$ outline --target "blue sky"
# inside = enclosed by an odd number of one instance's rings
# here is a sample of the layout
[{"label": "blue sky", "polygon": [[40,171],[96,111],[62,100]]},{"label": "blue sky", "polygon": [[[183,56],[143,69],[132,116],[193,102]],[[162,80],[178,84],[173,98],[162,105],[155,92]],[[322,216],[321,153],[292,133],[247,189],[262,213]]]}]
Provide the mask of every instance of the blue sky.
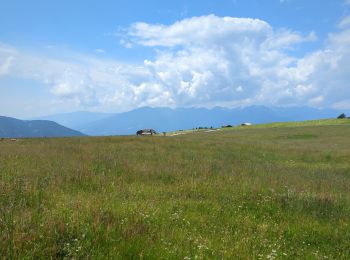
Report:
[{"label": "blue sky", "polygon": [[107,112],[119,112],[143,106],[196,107],[225,106],[229,107],[259,104],[282,106],[307,105],[320,108],[350,109],[349,72],[350,66],[350,0],[287,0],[159,1],[38,1],[0,0],[0,114],[21,117],[32,117],[47,114],[83,110]]}]

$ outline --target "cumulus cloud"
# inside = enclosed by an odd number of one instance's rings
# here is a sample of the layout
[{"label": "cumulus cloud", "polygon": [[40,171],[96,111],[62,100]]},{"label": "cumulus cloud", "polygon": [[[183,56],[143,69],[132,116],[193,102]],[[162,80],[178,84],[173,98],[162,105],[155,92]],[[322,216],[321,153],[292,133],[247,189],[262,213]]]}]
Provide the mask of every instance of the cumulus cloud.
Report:
[{"label": "cumulus cloud", "polygon": [[143,64],[137,65],[132,65],[105,59],[99,59],[77,54],[69,60],[53,58],[53,57],[34,54],[19,50],[13,47],[0,45],[0,78],[9,75],[15,77],[37,81],[47,86],[56,99],[52,103],[62,106],[66,104],[73,104],[77,109],[82,108],[91,108],[99,110],[120,111],[129,110],[141,106],[156,106],[161,105],[165,106],[173,102],[168,93],[157,83],[152,74]]},{"label": "cumulus cloud", "polygon": [[285,30],[276,33],[271,26],[266,22],[258,19],[226,17],[218,17],[214,15],[207,15],[209,16],[195,17],[182,20],[170,25],[155,25],[144,23],[136,23],[131,26],[128,32],[135,42],[147,46],[158,46],[171,47],[178,46],[219,47],[226,45],[231,45],[245,43],[252,44],[259,44],[265,42],[267,46],[271,48],[278,47],[287,47],[291,45],[305,41],[313,40],[315,37],[314,32],[305,37],[298,33]]},{"label": "cumulus cloud", "polygon": [[[147,65],[164,86],[172,92],[176,100],[176,104],[181,106],[196,105],[208,106],[209,104],[224,105],[232,105],[247,104],[247,99],[251,102],[275,104],[284,103],[286,99],[303,102],[306,97],[301,95],[300,86],[303,80],[303,72],[295,66],[299,60],[287,54],[293,47],[304,42],[317,40],[314,31],[304,36],[300,33],[284,29],[275,30],[266,22],[258,19],[209,16],[195,17],[183,20],[168,26],[137,23],[131,26],[129,33],[135,43],[147,46],[166,48],[153,62],[149,61]],[[173,47],[180,47],[180,51],[173,51]],[[236,87],[244,84],[244,90]]]},{"label": "cumulus cloud", "polygon": [[234,106],[258,104],[277,105],[308,105],[316,107],[346,107],[350,94],[348,83],[350,67],[350,34],[348,18],[344,18],[339,24],[339,31],[329,35],[325,48],[312,52],[301,58],[293,55],[293,50],[303,43],[318,40],[315,32],[301,33],[286,29],[274,28],[266,22],[258,19],[225,17],[219,17],[212,15],[185,19],[169,25],[140,23],[133,24],[128,28],[120,41],[127,49],[137,45],[158,50],[157,55],[154,59],[148,59],[140,64],[127,64],[100,58],[93,58],[80,55],[74,62],[70,60],[62,60],[25,53],[13,48],[0,47],[0,76],[9,74],[40,81],[47,85],[55,96],[61,100],[72,100],[81,105],[117,111],[131,109],[142,106],[170,106],[174,107],[191,106],[203,107],[218,106]]},{"label": "cumulus cloud", "polygon": [[271,31],[271,27],[264,21],[257,19],[243,18],[223,17],[219,17],[212,15],[207,16],[196,17],[185,19],[168,26],[164,25],[153,25],[145,23],[136,23],[132,25],[129,31],[129,35],[134,37],[134,39],[139,43],[148,46],[164,46],[169,47],[179,45],[190,45],[207,46],[213,44],[221,43],[225,40],[234,37],[239,41],[244,37],[250,36],[250,41],[263,37]]}]

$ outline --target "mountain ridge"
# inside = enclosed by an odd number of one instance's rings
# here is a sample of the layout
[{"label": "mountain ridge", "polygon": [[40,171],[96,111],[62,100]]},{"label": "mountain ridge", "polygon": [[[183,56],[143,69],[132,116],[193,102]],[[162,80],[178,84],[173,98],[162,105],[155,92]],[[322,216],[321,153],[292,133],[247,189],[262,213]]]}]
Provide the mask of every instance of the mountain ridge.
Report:
[{"label": "mountain ridge", "polygon": [[[305,106],[303,107],[276,107],[254,106],[239,108],[233,108],[215,107],[210,109],[206,108],[193,108],[145,107],[138,108],[130,111],[119,113],[109,114],[92,112],[84,112],[86,117],[91,113],[92,117],[87,121],[82,120],[80,124],[69,124],[65,125],[65,121],[58,121],[58,123],[78,130],[89,135],[123,135],[134,134],[137,130],[145,128],[152,128],[159,132],[165,132],[183,129],[190,129],[201,126],[212,127],[220,127],[223,125],[238,125],[244,122],[249,122],[255,124],[278,122],[299,121],[328,118],[336,118],[341,111],[330,109],[317,109]],[[74,112],[66,116],[78,117]],[[54,115],[45,117],[49,119],[55,119]],[[71,120],[66,119],[66,122],[75,121]]]},{"label": "mountain ridge", "polygon": [[23,120],[17,119],[12,117],[0,116],[0,138],[21,138],[44,137],[63,137],[80,136],[84,136],[84,134],[80,132],[61,125],[53,121],[45,120]]}]

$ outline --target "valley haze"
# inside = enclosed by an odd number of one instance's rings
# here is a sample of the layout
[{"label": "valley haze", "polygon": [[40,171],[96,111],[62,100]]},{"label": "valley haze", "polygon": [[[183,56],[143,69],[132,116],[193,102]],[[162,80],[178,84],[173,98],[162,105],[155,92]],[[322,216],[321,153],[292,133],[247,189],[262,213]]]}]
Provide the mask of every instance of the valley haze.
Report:
[{"label": "valley haze", "polygon": [[199,127],[212,127],[217,128],[226,125],[240,125],[241,123],[248,122],[255,124],[278,122],[299,121],[332,118],[336,118],[342,111],[331,109],[318,109],[307,107],[279,107],[251,106],[242,108],[228,108],[216,107],[211,109],[203,108],[174,108],[176,109],[161,107],[155,108],[145,107],[126,112],[113,114],[90,112],[81,112],[61,114],[41,117],[39,119],[51,120],[70,128],[75,129],[85,134],[93,136],[124,135],[135,134],[138,129],[152,128],[159,132],[167,132],[181,130],[191,129]]}]

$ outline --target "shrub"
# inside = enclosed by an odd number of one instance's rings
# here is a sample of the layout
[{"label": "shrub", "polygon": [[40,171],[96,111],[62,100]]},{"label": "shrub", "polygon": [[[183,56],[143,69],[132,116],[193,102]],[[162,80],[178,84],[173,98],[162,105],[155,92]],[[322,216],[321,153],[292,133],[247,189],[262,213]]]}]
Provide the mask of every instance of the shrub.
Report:
[{"label": "shrub", "polygon": [[341,119],[347,118],[346,117],[346,115],[343,113],[341,114],[336,118]]}]

